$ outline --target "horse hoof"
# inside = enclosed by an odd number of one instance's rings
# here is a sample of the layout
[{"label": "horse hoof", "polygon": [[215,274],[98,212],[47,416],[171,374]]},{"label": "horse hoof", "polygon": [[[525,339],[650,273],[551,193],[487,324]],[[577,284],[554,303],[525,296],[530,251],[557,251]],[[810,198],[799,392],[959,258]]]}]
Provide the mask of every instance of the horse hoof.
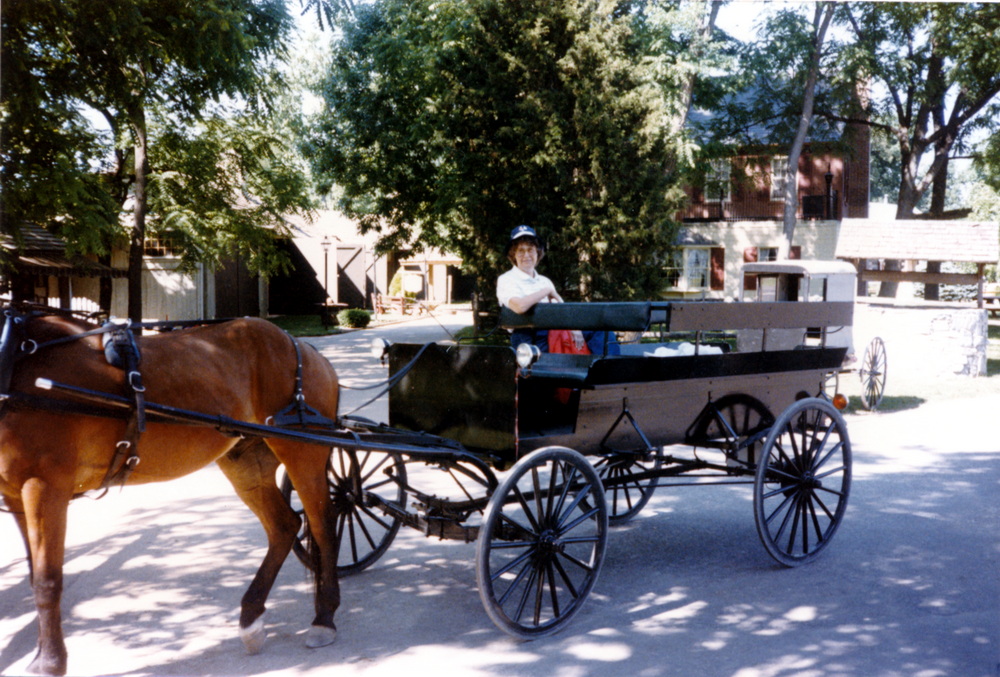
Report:
[{"label": "horse hoof", "polygon": [[335,641],[336,633],[336,629],[324,626],[314,625],[307,631],[305,643],[308,648],[317,648],[330,645]]},{"label": "horse hoof", "polygon": [[266,637],[263,616],[260,616],[249,626],[245,628],[241,627],[239,631],[241,640],[242,640],[248,654],[255,655],[261,651],[265,643]]},{"label": "horse hoof", "polygon": [[52,657],[44,655],[40,650],[26,669],[29,674],[46,675],[65,675],[67,671],[67,661],[65,657]]}]

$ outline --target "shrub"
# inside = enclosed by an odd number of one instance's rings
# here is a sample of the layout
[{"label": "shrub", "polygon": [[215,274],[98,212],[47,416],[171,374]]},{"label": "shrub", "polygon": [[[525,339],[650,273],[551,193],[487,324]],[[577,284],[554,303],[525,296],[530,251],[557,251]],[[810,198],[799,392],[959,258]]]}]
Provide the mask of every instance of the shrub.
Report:
[{"label": "shrub", "polygon": [[453,336],[454,339],[464,344],[483,345],[510,346],[510,334],[505,330],[501,329],[475,337],[475,327],[470,326],[459,329]]},{"label": "shrub", "polygon": [[337,320],[341,326],[352,328],[362,328],[367,327],[371,320],[371,316],[369,312],[362,309],[352,308],[340,311],[337,315]]}]

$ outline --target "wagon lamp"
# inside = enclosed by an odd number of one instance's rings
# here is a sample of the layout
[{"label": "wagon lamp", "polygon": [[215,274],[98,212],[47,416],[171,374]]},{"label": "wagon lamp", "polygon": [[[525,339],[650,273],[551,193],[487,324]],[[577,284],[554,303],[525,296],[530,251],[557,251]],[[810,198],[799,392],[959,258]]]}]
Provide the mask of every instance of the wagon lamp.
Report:
[{"label": "wagon lamp", "polygon": [[844,394],[840,393],[836,393],[832,399],[832,404],[838,411],[842,411],[846,409],[848,405],[848,398]]},{"label": "wagon lamp", "polygon": [[516,350],[516,361],[520,368],[526,370],[532,366],[539,359],[541,352],[537,346],[531,343],[526,342],[519,345]]},{"label": "wagon lamp", "polygon": [[384,338],[377,338],[372,341],[370,348],[371,355],[375,358],[379,360],[381,364],[385,365],[390,345],[390,342]]}]

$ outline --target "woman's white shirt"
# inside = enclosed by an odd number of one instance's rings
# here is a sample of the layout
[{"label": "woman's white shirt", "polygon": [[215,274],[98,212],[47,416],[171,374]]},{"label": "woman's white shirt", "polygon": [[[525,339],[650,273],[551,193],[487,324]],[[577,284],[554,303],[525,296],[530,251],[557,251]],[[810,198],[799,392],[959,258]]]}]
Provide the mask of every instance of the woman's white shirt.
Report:
[{"label": "woman's white shirt", "polygon": [[[536,271],[531,276],[515,266],[497,278],[497,296],[499,303],[503,306],[509,307],[510,299],[523,297],[548,288],[555,288],[550,280]],[[543,299],[543,302],[548,302],[548,299]]]}]

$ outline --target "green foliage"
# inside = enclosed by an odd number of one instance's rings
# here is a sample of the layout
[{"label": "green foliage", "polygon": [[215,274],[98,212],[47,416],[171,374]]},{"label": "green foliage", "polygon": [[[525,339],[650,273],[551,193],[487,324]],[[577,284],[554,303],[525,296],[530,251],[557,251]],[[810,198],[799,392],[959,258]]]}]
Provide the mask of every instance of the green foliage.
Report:
[{"label": "green foliage", "polygon": [[[292,23],[283,0],[102,0],[12,0],[3,4],[3,99],[0,111],[4,140],[0,154],[4,201],[4,229],[13,231],[20,222],[57,223],[64,238],[78,251],[107,253],[114,242],[142,242],[147,211],[150,230],[173,233],[174,241],[186,245],[185,262],[217,262],[221,256],[242,253],[251,269],[265,274],[280,269],[284,259],[277,254],[274,235],[282,233],[280,214],[309,208],[305,169],[290,162],[289,123],[268,115],[283,85],[275,70]],[[146,154],[149,165],[134,160]],[[127,232],[122,222],[133,217]]]},{"label": "green foliage", "polygon": [[360,309],[345,309],[338,312],[337,319],[341,326],[352,328],[362,328],[367,327],[371,320],[371,315],[368,310]]},{"label": "green foliage", "polygon": [[453,338],[458,342],[463,344],[500,346],[505,347],[510,347],[510,335],[508,331],[500,329],[483,334],[477,334],[476,327],[468,326],[460,329],[455,332]]},{"label": "green foliage", "polygon": [[367,231],[380,233],[379,249],[437,246],[459,254],[486,290],[507,264],[502,253],[512,226],[529,222],[547,239],[549,252],[543,269],[569,297],[630,299],[658,293],[663,274],[660,266],[648,265],[663,257],[674,236],[670,217],[678,205],[667,168],[671,156],[662,91],[642,59],[629,16],[615,3],[595,3],[583,0],[474,1],[390,0],[360,7],[335,48],[332,69],[322,91],[329,107],[314,129],[307,150],[323,188],[342,188],[341,207]]},{"label": "green foliage", "polygon": [[[997,111],[995,98],[1000,91],[1000,43],[995,38],[1000,31],[1000,5],[989,3],[845,3],[840,18],[855,39],[839,55],[840,72],[872,80],[871,119],[899,144],[901,173],[897,201],[904,216],[909,214],[945,167],[949,157],[968,148],[972,133],[990,125]],[[921,162],[928,153],[933,160]]]}]

